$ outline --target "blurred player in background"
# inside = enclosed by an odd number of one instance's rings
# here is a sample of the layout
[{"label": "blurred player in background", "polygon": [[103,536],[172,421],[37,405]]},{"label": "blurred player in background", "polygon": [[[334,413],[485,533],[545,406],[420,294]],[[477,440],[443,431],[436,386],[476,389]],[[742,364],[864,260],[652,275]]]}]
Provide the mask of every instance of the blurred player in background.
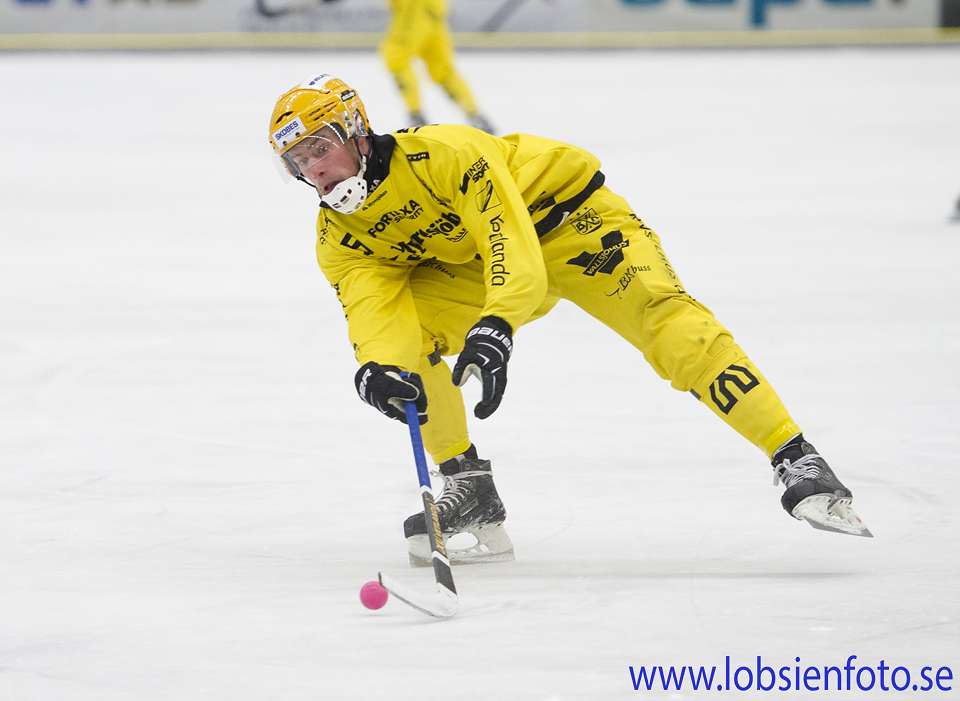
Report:
[{"label": "blurred player in background", "polygon": [[417,56],[424,61],[430,76],[466,114],[471,126],[491,134],[495,131],[489,121],[481,114],[468,86],[455,67],[454,48],[447,20],[447,0],[388,0],[391,17],[387,33],[380,46],[380,53],[395,79],[409,112],[409,126],[425,126],[427,122],[422,110],[418,80],[410,60]]},{"label": "blurred player in background", "polygon": [[[463,125],[438,125],[406,129],[391,135],[375,135],[357,92],[333,76],[315,74],[277,101],[270,123],[271,146],[290,175],[316,189],[322,201],[317,224],[317,260],[344,309],[359,369],[354,380],[360,398],[388,417],[405,422],[404,401],[415,402],[421,419],[424,445],[444,477],[444,490],[436,503],[441,530],[446,537],[467,532],[477,537],[475,546],[446,549],[452,563],[513,560],[513,546],[503,527],[506,511],[494,484],[489,460],[482,460],[469,437],[461,388],[471,376],[482,381],[482,398],[473,411],[482,420],[495,413],[503,397],[515,334],[521,326],[546,314],[562,297],[573,302],[631,342],[660,376],[703,404],[772,460],[774,484],[784,484],[781,504],[788,514],[821,529],[861,536],[871,535],[851,508],[852,495],[801,432],[767,380],[710,311],[686,292],[655,234],[633,212],[626,201],[606,188],[597,157],[574,146],[522,133],[499,138]],[[568,386],[593,383],[604,359],[571,358],[562,345],[545,361],[560,367],[554,381]],[[419,511],[403,523],[412,564],[430,564],[424,513]],[[755,528],[756,514],[725,514]],[[452,372],[441,356],[459,355]],[[617,368],[608,368],[613,383]]]}]

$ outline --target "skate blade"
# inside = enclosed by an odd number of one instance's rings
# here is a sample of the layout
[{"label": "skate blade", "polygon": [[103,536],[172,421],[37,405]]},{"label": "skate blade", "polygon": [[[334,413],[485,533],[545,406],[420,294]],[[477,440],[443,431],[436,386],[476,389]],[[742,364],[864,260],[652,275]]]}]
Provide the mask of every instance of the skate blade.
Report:
[{"label": "skate blade", "polygon": [[[463,565],[511,561],[515,559],[513,545],[502,524],[493,524],[466,530],[463,535],[468,533],[476,539],[475,544],[465,547],[450,544],[450,539],[462,535],[444,536],[446,554],[451,565]],[[424,535],[408,537],[408,553],[411,567],[433,567],[428,537]]]},{"label": "skate blade", "polygon": [[873,538],[872,534],[853,509],[849,499],[842,499],[838,500],[828,495],[816,495],[807,498],[800,502],[794,509],[792,514],[795,518],[806,521],[815,529],[856,536]]}]

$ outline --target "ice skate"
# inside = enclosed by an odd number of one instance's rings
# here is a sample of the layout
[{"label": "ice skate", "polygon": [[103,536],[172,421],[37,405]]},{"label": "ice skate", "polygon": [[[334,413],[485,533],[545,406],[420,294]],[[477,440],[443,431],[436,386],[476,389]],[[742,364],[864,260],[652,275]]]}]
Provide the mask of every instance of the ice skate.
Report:
[{"label": "ice skate", "polygon": [[[506,514],[494,484],[489,461],[477,459],[476,448],[472,446],[462,456],[443,462],[438,469],[444,480],[443,490],[436,502],[437,512],[448,559],[452,565],[514,561],[513,545],[503,526]],[[407,540],[410,563],[413,567],[432,567],[431,553],[424,514],[420,511],[404,521],[404,534]],[[450,539],[461,534],[463,539],[474,538],[476,543],[463,545],[458,542],[450,543]]]},{"label": "ice skate", "polygon": [[788,514],[799,520],[805,520],[816,529],[865,537],[873,537],[851,506],[853,494],[840,481],[829,466],[812,445],[804,440],[801,433],[775,452],[772,462],[775,486],[782,482],[786,488],[781,498],[781,504]]}]

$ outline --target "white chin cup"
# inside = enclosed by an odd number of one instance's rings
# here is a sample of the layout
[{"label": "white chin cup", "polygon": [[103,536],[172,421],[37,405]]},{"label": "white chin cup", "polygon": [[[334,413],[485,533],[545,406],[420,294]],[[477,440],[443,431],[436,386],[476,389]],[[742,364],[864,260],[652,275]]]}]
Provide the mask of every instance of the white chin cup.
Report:
[{"label": "white chin cup", "polygon": [[363,204],[367,196],[367,185],[363,177],[359,175],[347,179],[337,184],[329,194],[322,196],[322,201],[332,209],[343,214],[351,214],[357,211]]},{"label": "white chin cup", "polygon": [[353,213],[360,209],[367,197],[367,184],[364,178],[367,162],[366,156],[361,156],[361,162],[358,174],[337,184],[329,194],[321,196],[321,200],[332,209],[340,213],[348,215]]}]

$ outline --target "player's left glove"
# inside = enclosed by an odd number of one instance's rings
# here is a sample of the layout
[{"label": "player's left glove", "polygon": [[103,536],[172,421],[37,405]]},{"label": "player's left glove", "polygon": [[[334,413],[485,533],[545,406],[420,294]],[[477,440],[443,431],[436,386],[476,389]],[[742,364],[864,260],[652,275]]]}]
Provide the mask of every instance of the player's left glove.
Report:
[{"label": "player's left glove", "polygon": [[412,373],[401,379],[400,369],[395,366],[382,366],[372,361],[363,365],[358,371],[355,377],[355,385],[361,399],[389,417],[407,423],[404,401],[413,401],[416,405],[421,426],[427,421],[427,400],[422,381],[419,375]]},{"label": "player's left glove", "polygon": [[512,329],[507,322],[496,316],[485,316],[467,332],[464,348],[459,356],[452,373],[453,383],[460,387],[464,386],[471,376],[477,377],[483,384],[482,399],[475,407],[474,415],[483,420],[493,414],[500,405],[507,381],[507,364],[512,352]]}]

